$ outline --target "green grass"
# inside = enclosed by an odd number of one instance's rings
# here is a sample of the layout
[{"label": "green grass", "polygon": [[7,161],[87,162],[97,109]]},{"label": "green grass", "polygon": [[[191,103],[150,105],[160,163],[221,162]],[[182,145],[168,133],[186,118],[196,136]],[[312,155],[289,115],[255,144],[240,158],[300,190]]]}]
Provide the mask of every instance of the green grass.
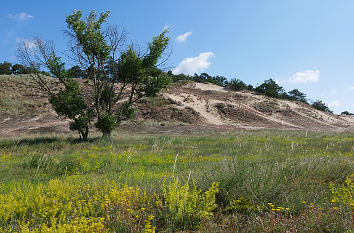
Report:
[{"label": "green grass", "polygon": [[[58,179],[70,188],[72,184],[86,191],[80,192],[73,190],[70,195],[89,199],[96,195],[102,198],[109,193],[110,187],[114,190],[115,185],[124,185],[141,190],[146,197],[138,206],[145,206],[151,216],[150,225],[160,231],[198,230],[204,232],[282,232],[286,231],[313,232],[343,232],[353,230],[353,194],[353,189],[344,181],[354,179],[354,133],[325,133],[285,131],[241,131],[220,135],[186,136],[123,135],[114,137],[111,141],[103,141],[98,138],[86,143],[78,143],[73,139],[62,136],[34,137],[6,139],[0,140],[0,193],[8,198],[12,198],[16,192],[33,193],[36,187],[45,186]],[[138,222],[133,221],[130,213],[119,210],[124,216],[110,221],[100,206],[83,215],[87,218],[100,217],[105,229],[117,229],[129,231],[144,231],[144,226],[149,227],[147,214]],[[24,229],[15,220],[21,220],[23,224],[28,223],[31,230],[42,229],[41,224],[45,223],[49,227],[54,227],[43,217],[35,223],[26,214],[16,211],[11,218],[2,222],[0,213],[0,226],[7,231]],[[193,197],[205,201],[195,202],[196,207],[207,201],[201,197],[213,184],[217,184],[218,191],[215,195],[216,208],[211,208],[212,215],[207,217],[190,211],[194,208],[187,208]],[[168,196],[178,198],[174,199],[186,218],[176,218],[178,210],[168,206]],[[181,193],[174,191],[172,185],[177,179],[180,184]],[[102,191],[99,195],[87,187],[103,187],[106,192]],[[47,193],[44,188],[35,195]]]}]

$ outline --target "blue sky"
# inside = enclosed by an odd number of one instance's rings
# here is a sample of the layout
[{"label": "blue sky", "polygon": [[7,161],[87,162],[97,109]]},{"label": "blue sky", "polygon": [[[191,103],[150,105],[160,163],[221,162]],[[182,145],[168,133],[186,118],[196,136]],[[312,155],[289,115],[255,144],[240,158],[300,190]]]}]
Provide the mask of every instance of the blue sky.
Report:
[{"label": "blue sky", "polygon": [[15,51],[19,41],[30,41],[35,35],[45,39],[54,40],[58,51],[65,52],[67,41],[63,34],[66,27],[65,16],[71,14],[74,9],[82,10],[86,14],[93,9],[100,11],[111,10],[110,24],[125,26],[128,33],[128,40],[143,45],[148,42],[164,28],[169,26],[172,52],[168,65],[176,73],[197,73],[206,72],[212,75],[222,75],[228,78],[238,78],[249,84],[256,85],[270,78],[277,80],[287,91],[297,88],[307,94],[310,99],[320,99],[327,103],[336,113],[346,110],[354,113],[354,1],[350,0],[335,1],[331,0],[250,0],[246,1],[230,0],[217,1],[213,0],[181,0],[177,1],[159,0],[105,1],[81,0],[41,1],[16,0],[3,2],[0,11],[0,62],[5,61],[16,62]]}]

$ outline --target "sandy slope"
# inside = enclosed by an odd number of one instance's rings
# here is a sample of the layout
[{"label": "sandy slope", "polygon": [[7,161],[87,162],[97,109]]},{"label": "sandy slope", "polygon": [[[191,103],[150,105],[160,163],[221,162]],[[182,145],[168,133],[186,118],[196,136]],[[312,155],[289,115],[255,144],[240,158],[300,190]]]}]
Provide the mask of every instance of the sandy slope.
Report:
[{"label": "sandy slope", "polygon": [[[178,90],[170,90],[163,94],[165,97],[170,98],[179,103],[181,108],[186,107],[192,108],[201,114],[208,124],[215,125],[233,125],[245,128],[259,128],[258,121],[266,121],[270,123],[260,128],[288,128],[308,130],[321,130],[350,129],[354,124],[354,119],[342,117],[336,115],[319,111],[305,104],[293,101],[273,99],[262,95],[256,95],[250,92],[235,92],[226,90],[226,89],[213,84],[191,83],[187,83]],[[246,124],[239,119],[226,116],[221,116],[216,107],[217,104],[227,105],[228,107],[238,109],[238,111],[245,111],[251,114],[254,114],[260,119]],[[268,101],[276,104],[273,112],[262,112],[256,109],[254,105],[261,105]],[[221,92],[230,94],[231,98],[222,99],[212,94]],[[206,95],[200,94],[200,90],[204,92],[208,92]],[[293,116],[287,116],[286,112],[290,112]]]},{"label": "sandy slope", "polygon": [[[143,124],[153,121],[157,122],[162,120],[165,124],[177,125],[193,124],[194,129],[206,127],[214,127],[222,129],[261,129],[265,128],[270,129],[322,130],[337,131],[354,131],[354,116],[339,116],[319,111],[303,103],[285,100],[274,99],[247,91],[235,92],[216,85],[190,82],[175,83],[161,94],[164,99],[169,99],[171,103],[161,106],[155,106],[141,104],[137,106],[141,114],[135,119]],[[45,132],[68,132],[69,120],[58,118],[50,106],[45,95],[33,87],[29,86],[25,78],[17,78],[9,77],[0,77],[1,87],[13,96],[8,97],[8,101],[23,101],[27,101],[25,105],[18,104],[23,110],[16,114],[0,112],[0,136],[17,135],[22,133]],[[2,106],[0,101],[0,109],[6,109],[6,105]]]}]

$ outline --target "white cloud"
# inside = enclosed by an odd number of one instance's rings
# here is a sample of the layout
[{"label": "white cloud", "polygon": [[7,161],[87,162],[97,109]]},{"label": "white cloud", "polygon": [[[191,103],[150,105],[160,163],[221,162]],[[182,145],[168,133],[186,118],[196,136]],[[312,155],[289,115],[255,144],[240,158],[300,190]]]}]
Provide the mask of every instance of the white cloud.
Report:
[{"label": "white cloud", "polygon": [[339,100],[336,100],[332,102],[327,105],[331,108],[332,107],[340,107],[341,104]]},{"label": "white cloud", "polygon": [[192,35],[192,31],[191,31],[184,33],[184,34],[177,36],[176,40],[179,42],[185,42],[188,37]]},{"label": "white cloud", "polygon": [[8,17],[11,19],[22,21],[24,21],[34,18],[34,16],[28,14],[23,12],[16,14],[8,14]]},{"label": "white cloud", "polygon": [[294,84],[305,83],[314,83],[319,81],[320,70],[307,70],[306,71],[300,72],[298,72],[290,77],[288,81]]},{"label": "white cloud", "polygon": [[173,74],[181,74],[181,73],[185,74],[192,75],[209,67],[211,63],[210,63],[209,59],[213,58],[215,53],[211,52],[203,52],[205,53],[200,53],[199,56],[195,57],[186,58],[173,70]]},{"label": "white cloud", "polygon": [[20,44],[24,44],[27,48],[32,49],[36,46],[34,42],[30,40],[25,38],[17,37],[16,40],[17,43]]},{"label": "white cloud", "polygon": [[351,86],[350,89],[353,90],[354,90],[354,86]]}]

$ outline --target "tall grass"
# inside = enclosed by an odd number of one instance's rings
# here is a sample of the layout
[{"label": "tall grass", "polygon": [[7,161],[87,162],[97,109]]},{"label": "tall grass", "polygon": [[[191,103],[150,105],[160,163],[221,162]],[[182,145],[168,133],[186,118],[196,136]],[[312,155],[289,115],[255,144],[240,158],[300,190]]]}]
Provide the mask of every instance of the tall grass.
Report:
[{"label": "tall grass", "polygon": [[[220,135],[186,136],[123,135],[108,142],[97,139],[84,143],[77,143],[70,138],[54,136],[7,139],[0,140],[0,209],[8,209],[0,214],[0,228],[4,231],[40,231],[59,232],[59,230],[92,229],[96,231],[139,232],[194,230],[206,232],[221,232],[225,231],[240,232],[307,232],[343,232],[353,229],[353,213],[354,133],[309,133],[289,131],[241,131]],[[40,213],[54,205],[60,205],[60,209],[42,217],[31,215],[29,211]],[[39,206],[34,208],[36,195],[41,196],[43,200]],[[9,200],[20,204],[17,209],[9,208]],[[53,194],[50,187],[61,187],[57,194]],[[116,202],[119,195],[127,199],[121,202]],[[53,204],[53,200],[60,200],[59,204]],[[130,208],[123,203],[131,203]]]}]

